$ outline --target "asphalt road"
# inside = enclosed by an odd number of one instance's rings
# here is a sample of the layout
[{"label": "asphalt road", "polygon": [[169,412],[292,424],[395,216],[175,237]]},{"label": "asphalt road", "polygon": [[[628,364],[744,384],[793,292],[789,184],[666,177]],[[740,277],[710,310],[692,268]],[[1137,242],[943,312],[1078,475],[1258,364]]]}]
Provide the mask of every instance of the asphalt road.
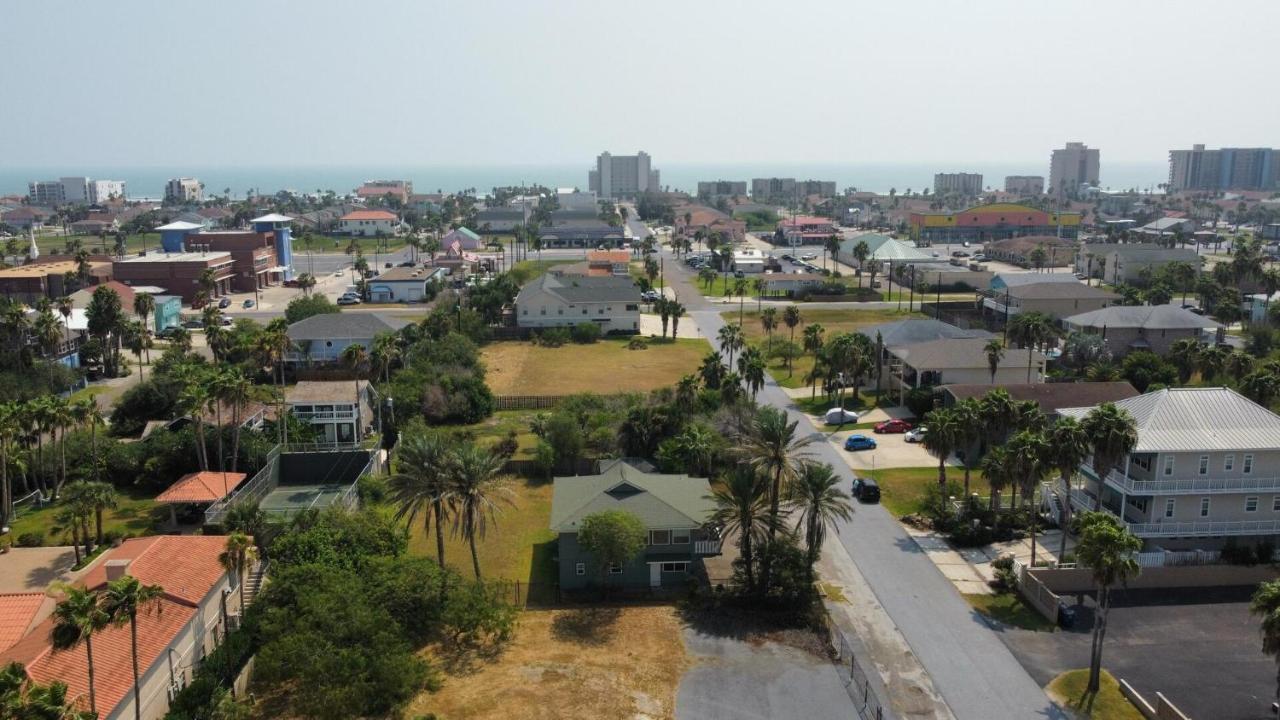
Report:
[{"label": "asphalt road", "polygon": [[[841,522],[834,537],[843,545],[926,670],[958,720],[1025,720],[1033,718],[1068,718],[1048,698],[1040,686],[981,618],[881,505],[860,505],[851,522]],[[854,475],[825,436],[804,414],[792,408],[791,400],[770,376],[757,399],[785,411],[799,425],[800,433],[814,437],[813,457],[829,464],[851,485]],[[688,270],[669,261],[668,282],[673,283],[703,336],[713,341],[724,322],[718,312],[723,308],[707,303],[690,283]]]}]

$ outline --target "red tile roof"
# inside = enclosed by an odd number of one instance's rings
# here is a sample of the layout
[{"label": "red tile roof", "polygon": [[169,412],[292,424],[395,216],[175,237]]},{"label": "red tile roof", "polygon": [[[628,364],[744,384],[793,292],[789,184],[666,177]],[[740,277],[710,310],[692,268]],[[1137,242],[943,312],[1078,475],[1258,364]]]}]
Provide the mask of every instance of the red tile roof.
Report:
[{"label": "red tile roof", "polygon": [[588,261],[594,263],[629,263],[631,259],[631,255],[630,251],[624,250],[593,250],[587,252]]},{"label": "red tile roof", "polygon": [[395,214],[387,211],[375,210],[358,210],[345,214],[340,219],[346,221],[369,220],[388,220],[393,221],[398,218]]},{"label": "red tile roof", "polygon": [[243,473],[205,471],[192,473],[182,477],[166,490],[156,497],[158,503],[212,503],[228,495],[246,479],[247,475]]},{"label": "red tile roof", "polygon": [[0,595],[0,652],[6,651],[26,635],[46,598],[43,593],[10,593]]},{"label": "red tile roof", "polygon": [[[206,536],[158,536],[130,539],[108,553],[106,560],[131,560],[127,572],[143,583],[163,586],[166,594],[177,600],[197,605],[221,579],[225,571],[217,558],[225,548],[226,537],[210,535]],[[97,564],[83,577],[82,582],[86,587],[94,588],[106,583],[106,561]]]}]

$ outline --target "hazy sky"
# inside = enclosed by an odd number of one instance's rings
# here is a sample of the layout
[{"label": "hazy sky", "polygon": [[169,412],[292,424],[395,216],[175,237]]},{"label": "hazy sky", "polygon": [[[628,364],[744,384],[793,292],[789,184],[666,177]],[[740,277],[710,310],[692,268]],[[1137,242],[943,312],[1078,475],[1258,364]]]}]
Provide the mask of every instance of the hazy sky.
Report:
[{"label": "hazy sky", "polygon": [[385,2],[246,2],[6,1],[0,14],[7,29],[0,47],[0,163],[12,166],[275,164],[324,165],[590,163],[596,152],[645,150],[662,162],[886,162],[1037,161],[1068,139],[1102,148],[1104,161],[1164,161],[1169,149],[1203,141],[1211,146],[1280,145],[1280,93],[1275,92],[1280,1],[1084,0],[739,1]]}]

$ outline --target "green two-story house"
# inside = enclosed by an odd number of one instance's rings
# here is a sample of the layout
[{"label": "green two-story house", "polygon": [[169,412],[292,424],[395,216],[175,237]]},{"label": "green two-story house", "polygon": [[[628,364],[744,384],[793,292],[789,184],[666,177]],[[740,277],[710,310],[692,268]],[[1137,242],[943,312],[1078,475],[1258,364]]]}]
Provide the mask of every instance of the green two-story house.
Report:
[{"label": "green two-story house", "polygon": [[[555,478],[550,526],[558,535],[559,582],[562,589],[571,591],[599,585],[602,579],[610,586],[628,588],[681,588],[700,558],[720,553],[721,542],[716,531],[706,525],[714,509],[708,480],[681,475],[647,473],[622,460],[605,462],[598,475]],[[648,541],[645,550],[630,562],[602,569],[597,561],[577,543],[577,535],[583,519],[592,514],[610,510],[622,510],[637,516],[646,526]]]}]

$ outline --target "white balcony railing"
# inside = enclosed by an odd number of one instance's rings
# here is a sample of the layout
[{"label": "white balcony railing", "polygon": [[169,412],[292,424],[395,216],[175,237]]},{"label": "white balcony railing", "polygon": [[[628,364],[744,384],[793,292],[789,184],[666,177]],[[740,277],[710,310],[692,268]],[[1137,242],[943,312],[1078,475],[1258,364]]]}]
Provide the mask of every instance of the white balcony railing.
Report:
[{"label": "white balcony railing", "polygon": [[[1119,491],[1132,495],[1220,494],[1225,493],[1260,492],[1280,491],[1280,477],[1249,477],[1223,478],[1205,477],[1159,480],[1137,480],[1126,476],[1118,470],[1112,470],[1107,477],[1107,484]],[[1096,474],[1086,466],[1085,474],[1096,479]]]},{"label": "white balcony railing", "polygon": [[718,555],[721,551],[721,540],[697,540],[694,544],[694,551],[696,555]]},{"label": "white balcony railing", "polygon": [[1237,535],[1263,535],[1280,533],[1280,520],[1264,520],[1262,521],[1229,521],[1179,522],[1171,521],[1139,523],[1128,523],[1129,531],[1139,537],[1226,536]]}]

